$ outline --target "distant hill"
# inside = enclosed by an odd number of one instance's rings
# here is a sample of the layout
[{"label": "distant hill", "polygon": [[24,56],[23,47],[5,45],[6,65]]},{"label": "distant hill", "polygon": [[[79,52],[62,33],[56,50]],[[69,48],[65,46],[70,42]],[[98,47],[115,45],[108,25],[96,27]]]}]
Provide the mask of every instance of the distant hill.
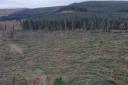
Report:
[{"label": "distant hill", "polygon": [[24,9],[0,9],[0,17],[3,16],[7,16],[13,13],[23,10]]},{"label": "distant hill", "polygon": [[86,1],[84,2],[72,4],[75,5],[77,7],[85,8],[89,10],[89,11],[98,12],[118,12],[127,11],[128,9],[128,1]]},{"label": "distant hill", "polygon": [[51,14],[58,10],[60,7],[59,6],[57,7],[49,7],[41,8],[27,9],[22,10],[12,13],[11,12],[8,16],[4,16],[0,19],[2,20],[6,20],[19,19],[30,17],[35,16],[39,16]]},{"label": "distant hill", "polygon": [[61,7],[57,12],[66,13],[67,13],[70,12],[68,13],[73,12],[87,12],[88,11],[85,7],[77,6],[77,3],[73,3],[73,4],[66,6]]},{"label": "distant hill", "polygon": [[90,12],[97,13],[110,13],[114,12],[123,13],[121,12],[125,13],[123,12],[127,13],[128,11],[128,1],[87,1],[79,3],[74,3],[66,6],[62,6],[50,7],[39,8],[29,9],[24,9],[19,11],[12,9],[6,12],[7,11],[0,13],[1,16],[5,15],[5,16],[0,18],[0,20],[5,20],[20,19],[38,16],[38,17],[41,16],[50,15],[60,13],[64,13],[79,12],[85,12],[92,13]]},{"label": "distant hill", "polygon": [[28,9],[22,10],[18,12],[8,15],[10,16],[31,16],[36,15],[49,14],[54,12],[60,8],[59,6],[55,7],[50,7],[40,8]]}]

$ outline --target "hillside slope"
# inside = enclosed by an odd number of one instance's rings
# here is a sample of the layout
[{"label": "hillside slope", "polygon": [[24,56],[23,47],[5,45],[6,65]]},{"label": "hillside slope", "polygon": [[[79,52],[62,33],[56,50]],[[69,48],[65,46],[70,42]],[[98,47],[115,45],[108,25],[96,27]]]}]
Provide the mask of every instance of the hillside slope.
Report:
[{"label": "hillside slope", "polygon": [[78,13],[81,12],[85,12],[92,13],[93,11],[94,15],[96,13],[118,13],[116,12],[121,13],[127,13],[128,11],[128,1],[85,1],[87,2],[75,3],[65,6],[60,6],[52,7],[38,8],[30,9],[26,9],[19,11],[14,12],[12,11],[11,13],[7,13],[8,16],[2,17],[1,16],[0,20],[7,20],[18,19],[29,18],[27,17],[38,16],[50,15],[54,14],[61,13],[64,11],[74,11]]},{"label": "hillside slope", "polygon": [[98,12],[118,12],[127,11],[128,9],[128,1],[85,1],[87,2],[76,3],[73,5],[85,8],[89,10],[89,11]]},{"label": "hillside slope", "polygon": [[1,20],[17,19],[28,18],[28,17],[37,16],[42,16],[47,15],[51,14],[50,15],[58,13],[65,11],[70,11],[83,12],[87,12],[91,13],[89,12],[98,13],[110,13],[114,12],[125,13],[123,12],[127,13],[128,11],[128,1],[85,1],[87,2],[75,3],[65,6],[49,7],[42,8],[26,9],[13,13],[12,13],[5,17],[2,17]]},{"label": "hillside slope", "polygon": [[1,18],[1,20],[6,20],[19,19],[25,18],[33,16],[38,16],[47,15],[53,13],[61,7],[47,7],[45,8],[38,8],[30,9],[26,9],[19,11],[18,11],[14,13],[12,13],[7,16]]},{"label": "hillside slope", "polygon": [[0,17],[3,16],[7,16],[18,11],[21,11],[23,9],[0,9]]}]

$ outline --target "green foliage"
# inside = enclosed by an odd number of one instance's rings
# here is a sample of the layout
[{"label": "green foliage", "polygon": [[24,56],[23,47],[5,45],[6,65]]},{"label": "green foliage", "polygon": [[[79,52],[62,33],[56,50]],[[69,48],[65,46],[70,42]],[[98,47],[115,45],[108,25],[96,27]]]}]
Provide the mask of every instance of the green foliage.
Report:
[{"label": "green foliage", "polygon": [[58,78],[54,81],[54,85],[65,85],[63,80],[61,79],[63,78]]},{"label": "green foliage", "polygon": [[96,83],[98,84],[95,85],[117,85],[114,81],[108,80],[102,80]]},{"label": "green foliage", "polygon": [[16,78],[14,76],[12,79],[12,85],[16,85]]}]

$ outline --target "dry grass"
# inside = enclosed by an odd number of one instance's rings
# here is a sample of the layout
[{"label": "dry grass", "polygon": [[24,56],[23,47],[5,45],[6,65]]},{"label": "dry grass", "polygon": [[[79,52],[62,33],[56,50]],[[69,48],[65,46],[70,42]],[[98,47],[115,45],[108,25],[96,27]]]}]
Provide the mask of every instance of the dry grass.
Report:
[{"label": "dry grass", "polygon": [[80,31],[59,31],[51,32],[37,31],[33,32],[28,31],[23,33],[23,34],[20,38],[18,37],[15,41],[20,47],[23,51],[22,57],[22,61],[20,61],[20,64],[28,75],[23,75],[27,78],[33,75],[39,75],[37,76],[46,75],[54,75],[54,77],[59,76],[61,76],[64,80],[64,81],[70,85],[81,85],[85,84],[90,85],[103,85],[101,84],[96,84],[97,82],[100,83],[105,80],[110,80],[113,82],[117,83],[117,85],[127,85],[128,83],[128,57],[127,59],[128,53],[128,34],[126,33],[95,33]]}]

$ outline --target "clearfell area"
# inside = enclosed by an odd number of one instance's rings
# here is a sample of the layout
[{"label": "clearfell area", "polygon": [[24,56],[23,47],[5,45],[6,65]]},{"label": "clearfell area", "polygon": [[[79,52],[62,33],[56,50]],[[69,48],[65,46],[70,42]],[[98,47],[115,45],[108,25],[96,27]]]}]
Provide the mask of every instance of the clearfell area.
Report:
[{"label": "clearfell area", "polygon": [[0,12],[2,16],[0,18],[0,85],[128,85],[128,1],[86,1],[79,3],[75,3],[65,6],[47,7],[28,9],[24,9],[16,11],[5,13]]}]

